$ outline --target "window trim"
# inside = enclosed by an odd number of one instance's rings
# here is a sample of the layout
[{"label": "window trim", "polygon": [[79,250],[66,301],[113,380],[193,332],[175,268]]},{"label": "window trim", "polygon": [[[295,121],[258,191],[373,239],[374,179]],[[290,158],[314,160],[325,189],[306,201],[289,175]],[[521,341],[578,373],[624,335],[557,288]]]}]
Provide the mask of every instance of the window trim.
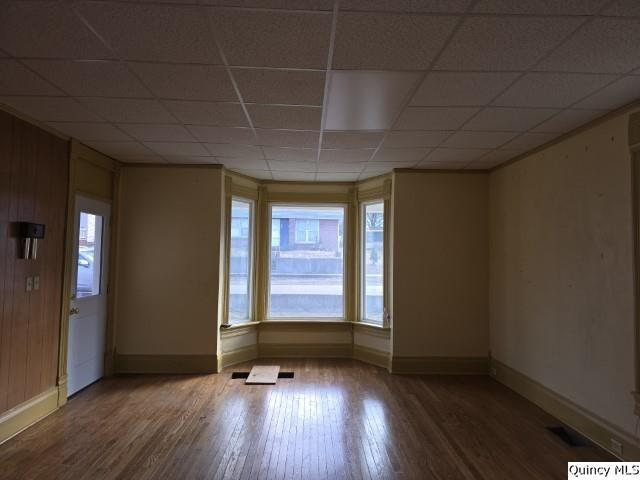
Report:
[{"label": "window trim", "polygon": [[[358,226],[359,234],[359,271],[358,280],[359,290],[358,294],[359,300],[358,318],[360,322],[381,327],[385,327],[385,316],[387,305],[386,299],[387,283],[387,221],[387,201],[383,198],[376,198],[359,202],[359,222]],[[377,321],[366,316],[366,261],[365,257],[366,253],[366,207],[375,204],[381,204],[383,209],[383,222],[382,229],[383,237],[382,260],[382,270],[383,278],[382,291],[383,311],[381,320]]]},{"label": "window trim", "polygon": [[[266,256],[263,260],[263,265],[265,276],[265,281],[264,316],[263,321],[268,322],[307,322],[311,323],[318,322],[349,322],[348,313],[350,293],[351,286],[348,281],[348,264],[351,260],[347,246],[350,236],[350,230],[347,226],[349,221],[349,207],[348,203],[342,202],[315,202],[306,200],[296,201],[272,201],[266,200],[266,224],[268,233]],[[314,207],[319,208],[323,207],[338,208],[342,208],[343,212],[343,244],[342,281],[342,291],[343,317],[272,317],[270,313],[271,285],[271,262],[272,238],[271,231],[273,206],[304,207]]]},{"label": "window trim", "polygon": [[[232,193],[229,195],[228,210],[227,208],[228,215],[226,240],[227,244],[226,251],[226,262],[227,266],[225,274],[225,294],[224,325],[230,326],[241,325],[255,321],[255,299],[256,287],[255,283],[256,261],[256,230],[257,224],[256,219],[257,203],[255,199]],[[248,275],[248,303],[247,318],[233,322],[230,315],[231,265],[231,245],[232,237],[231,233],[232,215],[232,206],[234,201],[249,204],[249,217],[248,221],[249,237],[248,241],[249,249],[248,264],[249,268]]]}]

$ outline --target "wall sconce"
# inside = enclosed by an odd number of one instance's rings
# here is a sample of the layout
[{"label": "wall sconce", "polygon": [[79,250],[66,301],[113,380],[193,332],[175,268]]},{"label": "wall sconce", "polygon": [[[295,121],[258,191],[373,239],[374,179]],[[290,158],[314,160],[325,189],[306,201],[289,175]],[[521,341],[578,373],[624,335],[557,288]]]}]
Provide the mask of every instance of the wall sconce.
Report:
[{"label": "wall sconce", "polygon": [[22,241],[21,259],[36,259],[37,257],[38,239],[44,239],[45,235],[45,224],[40,224],[25,222],[21,222],[19,225],[19,236]]}]

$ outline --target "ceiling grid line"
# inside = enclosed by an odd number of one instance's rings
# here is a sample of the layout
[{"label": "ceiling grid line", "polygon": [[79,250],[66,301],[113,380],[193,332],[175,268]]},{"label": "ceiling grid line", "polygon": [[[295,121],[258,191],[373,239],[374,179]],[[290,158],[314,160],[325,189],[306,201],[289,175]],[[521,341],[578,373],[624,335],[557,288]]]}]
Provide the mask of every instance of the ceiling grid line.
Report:
[{"label": "ceiling grid line", "polygon": [[323,101],[321,117],[320,131],[318,141],[314,176],[315,180],[318,180],[318,174],[320,166],[320,158],[322,147],[327,114],[327,106],[332,77],[332,67],[334,51],[340,0],[333,0],[333,9],[328,51],[327,58],[327,67],[325,75],[325,82],[323,94]]},{"label": "ceiling grid line", "polygon": [[[604,11],[617,0],[609,0],[596,13],[592,15],[564,38],[553,48],[540,58],[527,70],[523,72],[509,85],[494,97],[487,105],[494,106],[493,103],[528,73],[537,72],[535,68],[548,58],[568,41],[595,19],[599,16],[600,12]],[[555,114],[534,125],[520,134],[498,146],[486,154],[467,163],[462,169],[466,169],[474,163],[489,155],[493,152],[498,151],[503,147],[529,133],[539,125],[556,117],[562,112],[570,108],[570,106],[561,109]],[[461,127],[461,129],[470,122],[483,110],[487,108],[485,105],[478,113],[467,120]],[[590,92],[585,98],[595,93],[597,92]]]},{"label": "ceiling grid line", "polygon": [[[372,160],[380,150],[390,130],[393,130],[393,127],[409,104],[416,93],[426,78],[432,68],[453,39],[465,20],[465,15],[463,14],[458,19],[455,25],[447,37],[439,51],[434,57],[427,68],[416,81],[413,87],[408,93],[406,98],[401,107],[393,119],[390,128],[385,133],[383,137],[380,141],[367,162],[367,166],[372,163]],[[473,7],[477,4],[478,0],[472,0],[465,10],[465,13],[471,11]],[[362,179],[362,171],[358,178],[358,179]],[[366,165],[363,170],[366,170]]]}]

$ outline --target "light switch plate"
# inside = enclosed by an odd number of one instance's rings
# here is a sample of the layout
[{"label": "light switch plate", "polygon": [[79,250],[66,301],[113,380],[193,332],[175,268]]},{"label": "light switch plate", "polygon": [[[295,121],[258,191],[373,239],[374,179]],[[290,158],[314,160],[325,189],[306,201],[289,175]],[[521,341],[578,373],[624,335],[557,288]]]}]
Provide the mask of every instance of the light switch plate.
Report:
[{"label": "light switch plate", "polygon": [[40,286],[40,278],[39,276],[35,276],[33,279],[33,289],[37,291],[39,290]]},{"label": "light switch plate", "polygon": [[33,290],[33,277],[27,277],[26,282],[26,291],[29,292]]}]

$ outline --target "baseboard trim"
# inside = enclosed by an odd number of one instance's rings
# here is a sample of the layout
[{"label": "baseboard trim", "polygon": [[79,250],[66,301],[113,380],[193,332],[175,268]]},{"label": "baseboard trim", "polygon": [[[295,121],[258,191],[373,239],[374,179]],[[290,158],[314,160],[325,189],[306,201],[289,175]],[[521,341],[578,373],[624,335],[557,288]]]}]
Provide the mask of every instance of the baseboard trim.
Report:
[{"label": "baseboard trim", "polygon": [[389,361],[390,357],[389,353],[363,346],[354,344],[352,357],[360,361],[384,368],[389,370]]},{"label": "baseboard trim", "polygon": [[294,344],[262,343],[258,345],[258,357],[273,358],[283,358],[290,357],[294,358],[307,357],[311,358],[315,357],[320,358],[352,358],[352,347],[351,343],[327,344]]},{"label": "baseboard trim", "polygon": [[129,355],[117,354],[115,360],[116,370],[118,373],[135,374],[202,374],[217,373],[218,369],[218,360],[217,355],[213,354],[193,355]]},{"label": "baseboard trim", "polygon": [[220,357],[219,370],[236,364],[252,360],[258,357],[258,345],[250,345],[250,346],[241,348],[236,350],[224,353]]},{"label": "baseboard trim", "polygon": [[496,380],[538,406],[563,423],[587,437],[604,449],[617,456],[611,449],[610,443],[613,438],[623,445],[623,459],[629,461],[640,461],[640,442],[627,433],[603,419],[532,379],[497,360],[491,359],[491,374]]},{"label": "baseboard trim", "polygon": [[391,362],[391,372],[395,374],[447,375],[487,375],[489,370],[489,363],[488,358],[484,357],[405,357],[393,356]]},{"label": "baseboard trim", "polygon": [[31,399],[11,409],[0,416],[0,445],[58,409],[58,387],[51,387],[51,388]]}]

